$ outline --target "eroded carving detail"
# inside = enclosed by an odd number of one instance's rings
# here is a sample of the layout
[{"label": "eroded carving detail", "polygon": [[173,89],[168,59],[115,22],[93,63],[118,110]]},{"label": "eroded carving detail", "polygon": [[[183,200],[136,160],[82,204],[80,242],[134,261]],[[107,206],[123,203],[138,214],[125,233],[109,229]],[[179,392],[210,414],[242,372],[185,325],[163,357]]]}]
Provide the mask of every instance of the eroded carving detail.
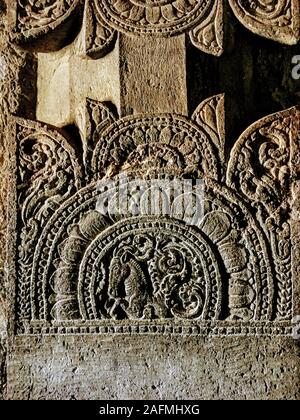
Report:
[{"label": "eroded carving detail", "polygon": [[292,173],[291,161],[292,145],[298,135],[300,118],[298,109],[293,109],[267,117],[256,123],[247,130],[240,139],[233,150],[227,174],[228,182],[231,187],[239,190],[252,201],[252,206],[264,229],[270,244],[276,267],[277,289],[277,313],[280,318],[285,319],[290,317],[292,313],[292,286],[291,263],[291,240],[290,229],[291,207]]},{"label": "eroded carving detail", "polygon": [[190,38],[192,42],[196,47],[205,52],[217,56],[221,56],[224,50],[223,46],[224,42],[224,7],[223,0],[216,0],[213,5],[211,10],[206,19],[205,19],[194,28],[190,33]]},{"label": "eroded carving detail", "polygon": [[113,47],[117,37],[117,33],[115,29],[112,28],[104,22],[101,16],[97,7],[95,7],[93,0],[86,0],[85,19],[85,28],[86,32],[85,39],[86,44],[85,49],[87,55],[93,58],[97,59],[102,57],[108,53]]},{"label": "eroded carving detail", "polygon": [[153,117],[126,117],[112,125],[100,137],[93,154],[92,165],[94,173],[103,176],[104,167],[111,174],[115,174],[123,170],[133,169],[141,173],[157,172],[158,168],[165,173],[180,173],[201,178],[204,173],[209,173],[214,179],[219,179],[220,167],[214,145],[204,129],[183,117],[167,115]]},{"label": "eroded carving detail", "polygon": [[[72,22],[80,22],[77,18],[81,18],[85,6],[84,30],[83,35],[85,39],[84,44],[85,53],[93,58],[100,58],[113,48],[118,31],[137,36],[169,37],[184,33],[188,33],[193,44],[204,52],[218,56],[223,53],[224,31],[224,0],[155,0],[151,1],[141,0],[78,0],[74,1],[66,0],[49,0],[45,1],[27,0],[18,0],[17,5],[11,5],[13,30],[16,41],[39,50],[55,50],[61,48],[69,37],[64,36],[67,32],[74,35],[74,26],[71,32]],[[237,17],[247,28],[260,35],[287,44],[294,44],[298,42],[300,37],[299,6],[298,0],[247,1],[237,0],[228,1]],[[46,34],[50,37],[47,43],[39,43],[39,38],[43,39]]]},{"label": "eroded carving detail", "polygon": [[30,283],[30,272],[33,262],[33,256],[32,252],[40,235],[41,231],[48,219],[59,206],[80,187],[81,169],[73,149],[63,136],[49,127],[17,118],[15,134],[19,150],[19,177],[18,182],[19,186],[18,203],[21,209],[19,217],[22,221],[19,243],[19,269],[18,274],[20,278],[18,296],[18,305],[20,316],[25,319],[30,319],[30,297],[28,293],[28,287]]},{"label": "eroded carving detail", "polygon": [[[299,123],[299,112],[294,109],[268,117],[248,129],[234,148],[227,172],[227,187],[222,176],[224,166],[223,155],[214,152],[215,148],[222,148],[224,134],[220,119],[224,98],[217,96],[207,100],[194,112],[193,121],[174,115],[127,117],[120,119],[106,105],[87,100],[88,118],[84,165],[91,169],[84,171],[70,145],[48,127],[21,120],[16,120],[20,175],[19,199],[22,230],[18,261],[18,320],[22,332],[29,331],[26,324],[34,322],[45,327],[53,322],[71,326],[92,323],[99,330],[110,328],[116,332],[129,326],[141,332],[144,325],[169,325],[175,333],[175,325],[197,325],[199,333],[205,322],[238,323],[291,320],[290,214],[289,197],[284,195],[290,184],[290,158],[285,153],[298,129],[293,125]],[[102,214],[96,211],[99,194],[99,182],[105,174],[105,167],[111,179],[125,171],[130,178],[151,179],[156,176],[201,178],[205,181],[204,213],[193,226],[173,216],[167,218],[158,215]],[[36,187],[45,192],[43,196],[34,194]],[[133,189],[132,200],[136,193]]]},{"label": "eroded carving detail", "polygon": [[229,3],[235,14],[242,24],[252,31],[257,34],[285,44],[296,44],[300,38],[300,6],[298,0],[229,0]]},{"label": "eroded carving detail", "polygon": [[85,141],[83,146],[84,148],[84,161],[85,167],[89,172],[90,165],[95,148],[99,140],[100,134],[118,120],[118,116],[116,112],[110,104],[101,103],[95,100],[87,99],[86,104],[85,114],[86,118],[85,127]]},{"label": "eroded carving detail", "polygon": [[65,33],[70,30],[72,22],[79,16],[83,0],[17,0],[15,4],[8,5],[11,9],[12,22],[14,35],[16,41],[24,44],[38,42],[40,37],[51,34],[56,31],[62,31],[61,37],[57,34],[53,36],[51,42],[43,43],[48,45],[37,44],[41,50],[50,51],[58,49],[62,47],[65,41]]}]

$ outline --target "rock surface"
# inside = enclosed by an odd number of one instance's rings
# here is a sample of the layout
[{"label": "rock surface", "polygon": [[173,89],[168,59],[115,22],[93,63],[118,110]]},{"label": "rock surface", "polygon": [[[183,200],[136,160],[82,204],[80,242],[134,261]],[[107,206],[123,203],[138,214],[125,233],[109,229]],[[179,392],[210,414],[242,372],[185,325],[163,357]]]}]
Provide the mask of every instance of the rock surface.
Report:
[{"label": "rock surface", "polygon": [[[292,57],[299,53],[299,8],[297,0],[269,2],[269,17],[257,0],[248,11],[246,2],[198,0],[151,5],[102,0],[37,2],[28,0],[26,9],[1,0],[0,7],[0,399],[299,399],[299,390],[299,293],[299,218],[298,203],[299,173],[300,81],[292,78]],[[173,214],[145,214],[135,217],[128,209],[100,216],[96,204],[103,203],[107,193],[96,188],[104,180],[116,180],[120,173],[127,175],[126,184],[137,178],[143,182],[159,178],[204,179],[203,214],[192,221],[174,211],[176,200],[171,196]]]}]

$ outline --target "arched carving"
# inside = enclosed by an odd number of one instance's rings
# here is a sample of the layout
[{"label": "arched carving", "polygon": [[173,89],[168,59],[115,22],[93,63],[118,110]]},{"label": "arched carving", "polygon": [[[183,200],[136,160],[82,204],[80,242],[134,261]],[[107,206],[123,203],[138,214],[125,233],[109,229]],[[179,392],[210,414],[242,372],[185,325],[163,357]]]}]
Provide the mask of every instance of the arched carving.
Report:
[{"label": "arched carving", "polygon": [[[87,100],[86,144],[81,158],[64,135],[51,127],[19,119],[15,120],[18,155],[20,162],[18,199],[20,207],[21,245],[18,251],[18,322],[70,323],[87,322],[114,329],[119,325],[137,326],[144,322],[191,325],[195,322],[200,329],[203,322],[240,323],[274,322],[291,319],[291,301],[292,297],[290,249],[291,243],[289,194],[291,156],[286,154],[298,133],[299,111],[292,109],[267,117],[246,130],[234,148],[228,165],[226,184],[224,180],[224,128],[222,124],[224,97],[220,94],[203,102],[190,119],[171,114],[132,116],[120,119],[108,104]],[[126,173],[125,184],[137,178],[149,181],[157,176],[169,179],[202,178],[204,182],[203,212],[191,223],[174,212],[169,215],[141,213],[137,214],[114,212],[101,213],[97,206],[111,196],[105,182],[118,180],[121,172]],[[35,186],[46,193],[42,196],[34,193]],[[176,197],[172,195],[170,209],[175,208]],[[148,197],[141,191],[141,202]],[[189,154],[195,166],[190,166]],[[137,192],[132,189],[132,200]]]}]

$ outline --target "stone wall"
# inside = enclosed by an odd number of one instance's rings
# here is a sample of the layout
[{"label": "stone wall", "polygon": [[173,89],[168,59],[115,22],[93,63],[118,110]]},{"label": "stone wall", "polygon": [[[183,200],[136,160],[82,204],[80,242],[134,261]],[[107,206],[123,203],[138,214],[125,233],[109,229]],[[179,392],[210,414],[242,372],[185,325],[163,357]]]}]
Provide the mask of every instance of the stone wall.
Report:
[{"label": "stone wall", "polygon": [[[194,0],[156,2],[151,6],[142,1],[70,0],[1,2],[0,9],[0,397],[12,399],[299,399],[299,355],[297,324],[299,317],[299,129],[300,81],[292,78],[292,58],[299,54],[299,0],[257,2]],[[203,213],[190,220],[189,213],[176,212],[176,197],[170,194],[172,213],[135,215],[127,208],[100,215],[96,205],[112,197],[101,184],[118,180],[120,173],[127,176],[120,189],[137,179],[145,185],[154,179],[174,180],[204,180]],[[196,186],[189,190],[190,203],[198,202]],[[164,198],[161,190],[155,190],[156,202]],[[128,197],[136,201],[136,185]],[[138,194],[145,205],[147,196]]]}]

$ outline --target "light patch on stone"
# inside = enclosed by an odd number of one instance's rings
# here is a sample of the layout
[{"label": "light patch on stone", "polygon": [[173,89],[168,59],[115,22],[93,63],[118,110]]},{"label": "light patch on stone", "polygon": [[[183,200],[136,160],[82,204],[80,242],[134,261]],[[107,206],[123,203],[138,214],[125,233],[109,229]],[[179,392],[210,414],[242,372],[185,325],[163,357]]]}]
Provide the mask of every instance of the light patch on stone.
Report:
[{"label": "light patch on stone", "polygon": [[2,55],[0,55],[0,81],[3,81],[5,79],[7,72],[7,64],[4,56]]}]

